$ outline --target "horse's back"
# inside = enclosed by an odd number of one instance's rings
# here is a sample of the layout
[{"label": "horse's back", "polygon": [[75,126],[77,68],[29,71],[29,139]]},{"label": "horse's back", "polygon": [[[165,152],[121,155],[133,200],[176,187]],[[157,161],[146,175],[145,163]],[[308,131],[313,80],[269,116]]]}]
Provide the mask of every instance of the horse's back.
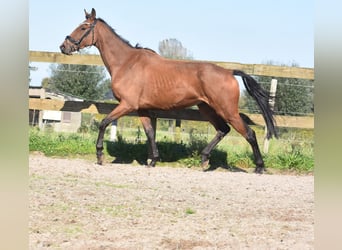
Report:
[{"label": "horse's back", "polygon": [[228,92],[236,92],[237,83],[234,83],[235,78],[232,74],[232,70],[228,70],[214,64],[206,62],[202,62],[179,60],[174,60],[162,57],[157,54],[150,51],[146,51],[142,49],[136,54],[132,56],[132,60],[127,65],[126,73],[122,75],[126,78],[121,82],[127,92],[128,88],[132,95],[133,91],[137,97],[136,104],[140,108],[147,109],[151,108],[166,109],[182,108],[198,104],[202,102],[210,104],[219,101],[223,102]]}]

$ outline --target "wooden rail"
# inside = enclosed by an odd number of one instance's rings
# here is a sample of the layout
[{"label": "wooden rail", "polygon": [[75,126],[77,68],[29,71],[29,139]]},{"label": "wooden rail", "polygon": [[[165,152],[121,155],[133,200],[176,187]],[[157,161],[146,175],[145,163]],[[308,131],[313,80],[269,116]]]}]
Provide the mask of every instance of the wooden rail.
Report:
[{"label": "wooden rail", "polygon": [[[261,76],[265,76],[282,77],[289,78],[314,79],[314,70],[311,68],[289,67],[285,66],[280,66],[260,64],[245,64],[230,62],[209,62],[220,66],[228,69],[232,69],[243,70],[248,74]],[[75,54],[71,56],[68,56],[61,53],[53,52],[33,51],[29,51],[29,61],[34,62],[40,62],[55,63],[68,64],[99,65],[103,65],[102,58],[98,55],[87,55]]]},{"label": "wooden rail", "polygon": [[[62,111],[79,112],[97,114],[107,114],[115,108],[118,104],[107,103],[103,103],[87,101],[79,102],[81,101],[66,101],[50,99],[29,98],[29,109],[36,110],[49,110]],[[180,120],[207,121],[200,113],[197,109],[190,108],[186,109],[168,111],[158,110],[154,110],[150,112],[154,118],[179,119]],[[308,116],[303,117],[297,116],[275,116],[277,124],[277,126],[284,127],[309,128],[311,129],[314,128],[314,117]],[[258,114],[246,114],[253,122],[258,125],[265,126],[265,124],[262,116]],[[132,113],[128,114],[131,116],[137,116],[137,113]]]}]

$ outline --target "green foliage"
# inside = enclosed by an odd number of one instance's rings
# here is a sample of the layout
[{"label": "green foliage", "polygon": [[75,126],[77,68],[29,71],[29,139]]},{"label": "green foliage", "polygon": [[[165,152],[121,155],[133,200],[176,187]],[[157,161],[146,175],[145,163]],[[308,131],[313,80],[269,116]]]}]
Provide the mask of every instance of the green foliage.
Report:
[{"label": "green foliage", "polygon": [[190,208],[186,208],[185,213],[187,215],[191,215],[196,213],[196,211],[194,209]]},{"label": "green foliage", "polygon": [[187,167],[189,168],[194,167],[199,167],[201,164],[201,157],[197,152],[193,152],[188,158],[181,159],[180,162],[181,163]]},{"label": "green foliage", "polygon": [[67,156],[80,155],[95,154],[95,137],[90,135],[85,136],[81,134],[53,133],[46,131],[41,131],[38,129],[32,128],[29,132],[29,151],[39,151],[43,153],[48,156]]},{"label": "green foliage", "polygon": [[105,78],[105,68],[102,66],[78,65],[57,64],[51,64],[50,68],[51,70],[51,76],[47,81],[45,78],[44,86],[52,90],[73,96],[82,98],[88,100],[99,100],[104,98],[105,93],[107,93],[109,89],[108,82],[104,80]]},{"label": "green foliage", "polygon": [[300,172],[308,172],[313,171],[314,163],[313,157],[305,154],[299,150],[295,150],[291,152],[286,152],[282,154],[272,155],[271,155],[267,158],[267,162],[274,168],[282,170],[294,170]]},{"label": "green foliage", "polygon": [[192,128],[189,132],[189,147],[193,153],[198,154],[200,154],[203,149],[208,143],[206,138],[202,136],[194,134],[196,130]]},{"label": "green foliage", "polygon": [[[314,111],[314,94],[313,81],[311,80],[288,78],[277,78],[278,81],[276,94],[274,111],[280,115],[287,115],[298,116],[313,113]],[[250,96],[244,91],[240,102],[240,106],[242,109],[246,109],[251,113],[260,113],[260,110],[257,105],[254,99]],[[260,76],[256,78],[265,90],[269,91],[272,77]]]},{"label": "green foliage", "polygon": [[243,168],[247,168],[254,167],[253,156],[253,152],[252,154],[251,149],[248,147],[244,148],[234,152],[234,151],[229,153],[229,164],[230,166],[235,168],[238,167]]},{"label": "green foliage", "polygon": [[284,115],[290,114],[291,115],[303,115],[313,113],[313,82],[308,80],[298,79],[279,79],[279,83],[278,85],[275,106],[275,110],[277,114]]},{"label": "green foliage", "polygon": [[81,124],[78,130],[79,133],[97,132],[98,132],[99,128],[100,121],[99,121],[95,119],[94,118],[92,114],[82,113],[82,117]]},{"label": "green foliage", "polygon": [[312,131],[306,130],[300,130],[296,129],[294,130],[285,132],[282,137],[285,139],[281,139],[282,143],[282,146],[278,145],[271,145],[273,149],[265,158],[265,163],[269,166],[276,169],[285,170],[289,170],[299,172],[312,172],[314,169],[313,145],[313,141],[310,141],[309,137],[312,136]]}]

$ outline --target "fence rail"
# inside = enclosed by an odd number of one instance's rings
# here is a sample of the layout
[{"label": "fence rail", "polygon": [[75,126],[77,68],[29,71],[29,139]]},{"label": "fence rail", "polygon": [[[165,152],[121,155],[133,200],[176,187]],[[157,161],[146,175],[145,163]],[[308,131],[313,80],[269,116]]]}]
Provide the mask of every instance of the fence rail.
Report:
[{"label": "fence rail", "polygon": [[[282,77],[289,78],[314,79],[314,70],[311,68],[291,67],[285,66],[280,66],[260,64],[245,64],[230,62],[210,62],[225,68],[230,69],[243,70],[248,74],[262,76]],[[52,52],[36,51],[29,51],[29,62],[40,62],[55,63],[68,64],[91,65],[103,65],[103,61],[99,55],[86,55],[76,54],[72,56],[68,56],[61,53]]]},{"label": "fence rail", "polygon": [[[47,99],[29,98],[29,109],[34,110],[49,110],[62,111],[77,112],[97,114],[107,114],[113,110],[117,105],[112,103],[106,103],[87,101],[65,101],[61,100]],[[151,111],[152,118],[159,118],[174,119],[183,120],[204,121],[208,121],[200,113],[198,109],[190,108],[186,109],[166,111],[162,110],[155,110]],[[277,126],[284,127],[309,128],[311,129],[314,128],[314,116],[275,116],[277,124]],[[258,114],[246,114],[251,121],[257,125],[265,126],[265,124],[262,116]],[[133,112],[128,115],[133,116],[137,116],[137,113]]]}]

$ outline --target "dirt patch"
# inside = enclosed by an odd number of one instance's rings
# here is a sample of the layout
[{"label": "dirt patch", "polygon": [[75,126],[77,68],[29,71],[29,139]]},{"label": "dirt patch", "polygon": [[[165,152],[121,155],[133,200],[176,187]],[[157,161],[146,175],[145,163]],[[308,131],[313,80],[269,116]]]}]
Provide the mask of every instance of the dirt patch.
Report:
[{"label": "dirt patch", "polygon": [[30,210],[29,231],[30,249],[250,249],[314,249],[314,176],[262,175],[216,171],[208,172],[182,168],[157,167],[152,169],[141,166],[114,164],[99,166],[89,161],[77,159],[55,159],[32,153],[29,157],[29,169],[30,179],[29,194]]}]

